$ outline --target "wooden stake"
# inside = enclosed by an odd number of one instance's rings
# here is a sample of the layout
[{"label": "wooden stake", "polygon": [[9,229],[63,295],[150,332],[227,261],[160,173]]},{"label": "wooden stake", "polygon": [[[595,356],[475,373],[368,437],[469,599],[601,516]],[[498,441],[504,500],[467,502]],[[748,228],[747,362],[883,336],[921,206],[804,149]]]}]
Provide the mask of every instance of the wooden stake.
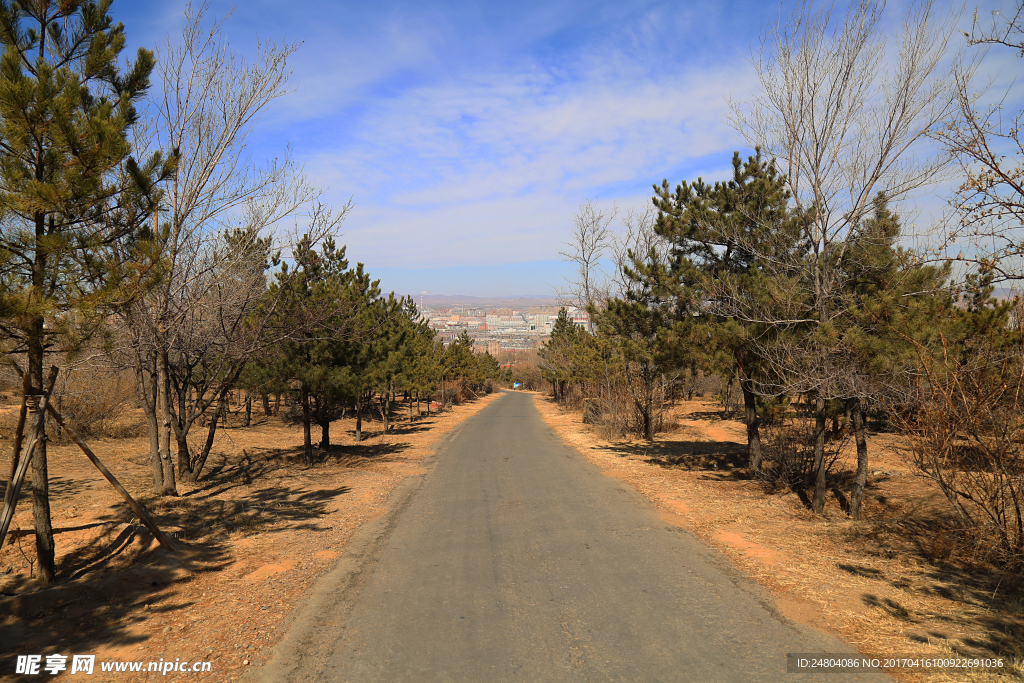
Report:
[{"label": "wooden stake", "polygon": [[20,454],[24,439],[24,433],[27,416],[27,396],[30,392],[30,386],[27,378],[16,364],[12,362],[15,368],[22,377],[23,381],[23,395],[19,417],[13,445],[10,472],[7,482],[7,488],[5,492],[4,503],[5,508],[8,502],[20,459]]},{"label": "wooden stake", "polygon": [[31,388],[29,384],[28,376],[15,363],[14,368],[22,375],[24,386],[29,388],[24,392],[22,414],[26,415],[31,411],[33,415],[26,452],[14,468],[5,494],[3,507],[0,511],[0,547],[3,546],[17,503],[27,470],[37,445],[45,436],[45,408],[49,407],[48,398],[53,389],[58,372],[57,366],[51,367],[42,395],[30,395]]},{"label": "wooden stake", "polygon": [[32,435],[29,441],[27,451],[19,463],[8,485],[2,510],[0,514],[0,549],[2,547],[12,520],[21,488],[35,449],[39,439]]},{"label": "wooden stake", "polygon": [[102,463],[95,454],[64,421],[62,417],[48,402],[46,408],[54,419],[61,426],[108,481],[124,499],[132,510],[154,535],[162,546],[174,554],[177,550],[170,540],[157,526],[144,510],[131,496],[128,492],[117,480],[114,476]]}]

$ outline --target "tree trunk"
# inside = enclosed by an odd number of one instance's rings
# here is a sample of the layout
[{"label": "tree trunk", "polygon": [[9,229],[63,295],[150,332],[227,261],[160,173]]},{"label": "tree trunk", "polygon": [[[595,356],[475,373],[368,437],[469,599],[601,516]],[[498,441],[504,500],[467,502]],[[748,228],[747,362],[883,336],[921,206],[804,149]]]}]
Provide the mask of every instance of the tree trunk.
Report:
[{"label": "tree trunk", "polygon": [[862,505],[867,476],[867,470],[869,465],[863,404],[859,398],[853,398],[848,401],[850,412],[852,429],[855,436],[857,451],[857,470],[851,494],[850,513],[854,519],[862,519]]},{"label": "tree trunk", "polygon": [[264,392],[261,396],[262,404],[265,417],[268,418],[272,415],[269,399],[269,395]]},{"label": "tree trunk", "polygon": [[[5,495],[5,500],[11,496],[20,456],[24,440],[25,431],[28,415],[27,397],[32,393],[29,374],[22,373],[23,395],[18,421],[14,437],[9,473],[7,480]],[[0,547],[2,547],[2,540],[0,540]]]},{"label": "tree trunk", "polygon": [[356,417],[355,440],[358,443],[362,441],[362,429],[361,396],[356,399],[355,411],[356,409]]},{"label": "tree trunk", "polygon": [[206,440],[202,449],[195,463],[191,466],[186,479],[192,483],[194,483],[198,481],[212,448],[217,430],[219,413],[227,410],[226,400],[222,397],[218,404],[218,408],[213,418],[208,425],[208,432]]},{"label": "tree trunk", "polygon": [[[45,431],[46,417],[45,412],[40,419],[40,427],[37,444],[32,459],[32,496],[37,558],[36,578],[47,585],[55,580],[55,549],[49,500],[48,481],[47,440]],[[45,391],[42,373],[43,350],[40,343],[37,354],[30,345],[30,367],[38,364],[38,373],[32,379],[32,393],[38,395]],[[39,409],[45,410],[45,402],[39,398]]]},{"label": "tree trunk", "polygon": [[309,387],[303,382],[300,393],[303,421],[303,440],[304,456],[308,465],[312,466],[314,463],[311,436],[311,416],[309,400]]},{"label": "tree trunk", "polygon": [[379,401],[379,406],[382,417],[383,429],[384,433],[386,434],[389,428],[389,392],[382,392]]},{"label": "tree trunk", "polygon": [[654,437],[654,388],[653,384],[654,380],[644,377],[645,387],[644,392],[644,404],[642,408],[644,438],[648,441],[653,441]]},{"label": "tree trunk", "polygon": [[[135,360],[136,386],[141,406],[147,422],[150,445],[150,461],[153,480],[153,491],[158,494],[163,488],[163,473],[159,450],[159,424],[156,411],[156,367],[155,355],[148,360],[153,364],[148,369],[143,367],[143,360],[141,355],[136,355]],[[148,372],[149,381],[145,380]]]},{"label": "tree trunk", "polygon": [[723,392],[723,406],[722,419],[724,420],[732,418],[732,390],[735,379],[734,375],[730,375],[729,379]]},{"label": "tree trunk", "polygon": [[748,442],[748,467],[755,472],[761,471],[762,461],[762,454],[759,430],[759,419],[756,406],[756,397],[752,388],[753,381],[749,379],[741,379],[740,384],[743,393],[745,410],[745,418]]},{"label": "tree trunk", "polygon": [[252,407],[252,397],[251,392],[247,390],[246,392],[245,407],[245,411],[243,423],[243,427],[251,427]]},{"label": "tree trunk", "polygon": [[[62,406],[63,400],[62,402],[63,396],[58,394],[53,400],[58,414],[62,414],[63,404]],[[56,433],[59,439],[63,434],[63,428],[60,424],[56,424]]]},{"label": "tree trunk", "polygon": [[321,437],[319,447],[322,452],[329,452],[330,448],[330,429],[332,406],[327,402],[317,398],[317,410],[312,414],[321,430]]},{"label": "tree trunk", "polygon": [[163,475],[162,486],[158,495],[178,496],[175,480],[175,470],[170,448],[170,442],[172,427],[172,420],[169,401],[170,385],[166,355],[165,351],[158,351],[157,356],[157,403],[156,407],[159,427],[158,434],[159,453]]},{"label": "tree trunk", "polygon": [[320,449],[325,452],[329,452],[330,448],[330,419],[325,419],[319,422],[321,429],[321,434]]},{"label": "tree trunk", "polygon": [[826,467],[824,450],[825,446],[826,426],[826,401],[820,392],[816,395],[815,414],[814,473],[815,478],[812,508],[815,513],[823,514],[827,493],[826,480]]},{"label": "tree trunk", "polygon": [[171,425],[177,446],[178,478],[182,480],[195,480],[191,475],[193,470],[191,454],[190,448],[187,439],[187,432],[182,427],[178,419],[171,419]]},{"label": "tree trunk", "polygon": [[[49,499],[45,428],[46,414],[42,418],[42,432],[32,460],[32,490],[34,522],[36,533],[36,545],[39,568],[37,576],[45,583],[53,582],[55,576],[54,547]],[[29,322],[26,336],[27,366],[26,370],[34,394],[42,393],[44,385],[43,377],[45,321],[40,313],[32,317]],[[46,216],[42,213],[34,213],[35,245],[32,267],[30,299],[42,303],[48,268],[47,251],[39,248],[46,233]],[[43,181],[41,165],[37,165],[37,180]]]},{"label": "tree trunk", "polygon": [[278,416],[279,415],[281,399],[281,394],[280,392],[276,394],[273,415]]}]

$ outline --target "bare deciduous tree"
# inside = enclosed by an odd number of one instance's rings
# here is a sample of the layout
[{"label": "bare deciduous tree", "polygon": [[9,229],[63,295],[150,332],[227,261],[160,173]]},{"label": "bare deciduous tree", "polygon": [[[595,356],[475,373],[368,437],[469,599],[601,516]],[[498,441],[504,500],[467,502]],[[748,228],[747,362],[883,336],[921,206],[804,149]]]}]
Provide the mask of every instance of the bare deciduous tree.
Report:
[{"label": "bare deciduous tree", "polygon": [[1020,571],[1024,563],[1024,428],[1022,397],[1024,389],[1024,368],[1019,330],[1010,332],[1001,326],[953,342],[944,336],[937,352],[919,345],[920,365],[925,381],[918,384],[913,413],[892,409],[897,425],[909,438],[909,456],[924,476],[933,480],[950,502],[972,540],[977,559],[992,559],[1012,570]]},{"label": "bare deciduous tree", "polygon": [[[614,207],[609,211],[598,208],[596,201],[587,199],[580,207],[574,216],[574,226],[570,241],[565,244],[567,250],[558,253],[576,266],[577,275],[575,280],[567,281],[567,288],[558,294],[565,304],[584,310],[606,299],[609,292],[609,278],[601,266],[601,261],[613,244],[614,238],[610,226],[617,213]],[[590,333],[594,332],[592,323],[587,327]]]},{"label": "bare deciduous tree", "polygon": [[245,142],[256,120],[272,101],[288,92],[288,60],[298,45],[261,42],[253,62],[243,61],[222,38],[222,20],[206,21],[206,5],[187,8],[181,42],[167,42],[157,59],[160,85],[136,137],[142,144],[177,151],[177,171],[164,189],[162,222],[155,219],[152,239],[132,255],[140,276],[139,292],[122,311],[131,346],[130,363],[135,370],[140,398],[149,424],[155,490],[163,494],[176,494],[175,471],[171,453],[172,433],[177,441],[180,474],[194,478],[210,447],[205,447],[198,463],[193,463],[188,446],[188,428],[219,400],[237,378],[245,359],[268,340],[259,338],[259,324],[245,323],[266,290],[266,265],[272,231],[286,219],[303,220],[306,232],[315,242],[337,229],[351,205],[334,214],[319,202],[319,193],[289,156],[258,167],[249,156]]},{"label": "bare deciduous tree", "polygon": [[[1021,109],[1013,110],[1013,93],[1009,88],[988,105],[980,104],[991,91],[991,83],[975,91],[972,69],[962,69],[956,73],[956,106],[947,124],[932,131],[932,135],[959,161],[964,179],[953,198],[954,221],[945,234],[947,250],[959,249],[958,260],[981,265],[995,274],[998,279],[1019,279],[1024,273],[1021,267],[1021,258],[1024,254],[1024,236],[1019,232],[1024,221],[1024,138],[1020,135],[1024,121]],[[1018,0],[1015,12],[1010,18],[996,13],[989,28],[981,28],[976,15],[972,34],[966,34],[971,45],[1010,47],[1024,58],[1024,2]]]},{"label": "bare deciduous tree", "polygon": [[624,231],[613,234],[610,241],[614,271],[611,277],[608,296],[622,298],[634,283],[627,273],[635,266],[635,260],[663,259],[670,252],[666,242],[655,230],[657,211],[650,205],[646,205],[642,211],[629,209],[622,220]]}]

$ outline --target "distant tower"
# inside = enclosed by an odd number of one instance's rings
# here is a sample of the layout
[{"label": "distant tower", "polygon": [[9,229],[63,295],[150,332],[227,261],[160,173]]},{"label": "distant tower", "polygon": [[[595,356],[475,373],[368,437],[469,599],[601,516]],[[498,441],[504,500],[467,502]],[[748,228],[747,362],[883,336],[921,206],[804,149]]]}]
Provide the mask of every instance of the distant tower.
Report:
[{"label": "distant tower", "polygon": [[420,307],[420,312],[422,315],[423,309],[423,295],[430,292],[427,290],[421,292]]}]

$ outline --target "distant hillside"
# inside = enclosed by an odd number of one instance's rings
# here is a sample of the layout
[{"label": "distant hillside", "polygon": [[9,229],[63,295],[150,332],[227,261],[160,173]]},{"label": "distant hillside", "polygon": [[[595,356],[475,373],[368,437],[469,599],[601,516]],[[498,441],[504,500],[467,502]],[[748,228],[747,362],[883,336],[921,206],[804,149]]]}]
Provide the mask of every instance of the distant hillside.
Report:
[{"label": "distant hillside", "polygon": [[[497,297],[479,297],[464,295],[423,295],[422,300],[425,308],[448,308],[454,306],[464,306],[478,308],[524,308],[542,306],[554,306],[559,304],[558,298],[550,296],[519,296]],[[420,297],[414,297],[418,305]]]}]

